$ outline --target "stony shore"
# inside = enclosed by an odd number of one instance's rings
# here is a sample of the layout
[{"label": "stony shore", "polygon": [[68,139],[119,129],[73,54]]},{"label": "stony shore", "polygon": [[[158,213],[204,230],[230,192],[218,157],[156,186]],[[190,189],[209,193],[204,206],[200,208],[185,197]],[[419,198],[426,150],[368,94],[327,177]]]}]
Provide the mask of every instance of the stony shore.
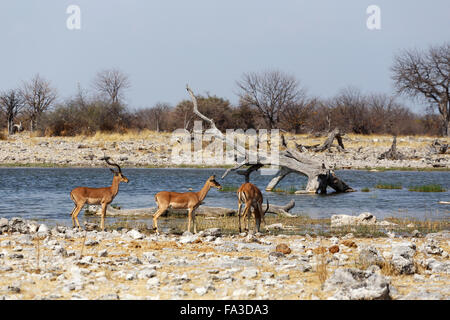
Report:
[{"label": "stony shore", "polygon": [[356,238],[351,234],[340,237],[324,237],[305,235],[244,234],[226,235],[216,228],[203,230],[194,235],[186,232],[182,235],[166,234],[159,235],[137,230],[79,231],[63,226],[50,227],[18,218],[7,219],[0,218],[0,299],[307,299],[450,299],[450,231],[444,231],[416,237]]},{"label": "stony shore", "polygon": [[[106,154],[125,167],[176,167],[172,160],[171,134],[150,132],[136,135],[111,135],[88,137],[30,137],[30,133],[23,133],[12,136],[6,140],[0,141],[0,165],[56,166],[79,167],[95,167],[104,166],[104,161],[100,160]],[[375,137],[358,135],[344,136],[345,152],[340,152],[334,148],[330,151],[317,153],[307,151],[312,157],[332,168],[341,169],[386,168],[416,168],[421,169],[450,168],[450,154],[432,154],[429,147],[435,139],[431,137],[397,137],[397,149],[406,156],[407,160],[378,160],[379,156],[390,148],[392,137],[386,136]],[[322,144],[326,137],[312,137],[304,135],[289,136],[289,143],[296,143],[306,145]],[[197,166],[202,164],[189,163],[185,166]],[[449,143],[448,139],[441,139],[441,142]],[[215,166],[224,166],[220,163]]]}]

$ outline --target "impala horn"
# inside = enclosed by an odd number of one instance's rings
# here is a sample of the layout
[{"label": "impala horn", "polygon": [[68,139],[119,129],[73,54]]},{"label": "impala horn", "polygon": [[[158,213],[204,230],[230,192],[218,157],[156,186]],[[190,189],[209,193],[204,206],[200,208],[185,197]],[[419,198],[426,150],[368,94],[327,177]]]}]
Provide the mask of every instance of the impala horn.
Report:
[{"label": "impala horn", "polygon": [[120,166],[117,164],[109,161],[110,157],[108,156],[104,156],[106,157],[101,158],[101,160],[105,160],[108,165],[115,166],[118,168],[120,174],[121,173],[122,173]]}]

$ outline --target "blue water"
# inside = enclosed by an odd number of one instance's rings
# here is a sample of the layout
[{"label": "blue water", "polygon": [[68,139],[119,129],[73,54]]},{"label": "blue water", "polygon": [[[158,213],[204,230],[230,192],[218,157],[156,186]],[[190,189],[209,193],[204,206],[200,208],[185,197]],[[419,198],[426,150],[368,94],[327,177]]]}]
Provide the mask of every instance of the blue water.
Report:
[{"label": "blue water", "polygon": [[[262,189],[264,197],[268,197],[270,203],[283,205],[294,199],[296,204],[290,213],[305,214],[315,218],[327,218],[334,214],[347,214],[356,215],[362,212],[371,212],[381,219],[392,216],[404,218],[431,219],[450,219],[450,205],[440,205],[438,201],[450,201],[450,172],[411,172],[397,171],[376,172],[344,170],[335,173],[354,189],[359,190],[368,186],[371,192],[357,192],[324,196],[320,195],[299,195],[265,192],[264,188],[272,177],[253,173],[250,180]],[[8,218],[18,216],[29,219],[54,221],[71,226],[70,213],[74,205],[69,196],[71,190],[78,186],[101,187],[111,185],[112,175],[108,168],[0,168],[0,216]],[[157,192],[164,190],[184,192],[191,188],[196,191],[200,189],[210,175],[215,174],[217,181],[223,185],[239,185],[244,181],[242,176],[230,173],[224,180],[220,179],[225,169],[126,169],[122,171],[131,181],[127,184],[121,184],[119,193],[113,203],[125,208],[155,207],[154,196]],[[235,208],[237,204],[235,192],[222,192],[212,189],[205,200],[205,205]],[[290,174],[276,187],[287,189],[292,185],[299,189],[306,184],[306,178],[296,174]],[[441,184],[448,191],[427,193],[408,191],[408,186],[430,184]],[[373,188],[377,183],[390,184],[402,184],[403,190],[382,190]]]}]

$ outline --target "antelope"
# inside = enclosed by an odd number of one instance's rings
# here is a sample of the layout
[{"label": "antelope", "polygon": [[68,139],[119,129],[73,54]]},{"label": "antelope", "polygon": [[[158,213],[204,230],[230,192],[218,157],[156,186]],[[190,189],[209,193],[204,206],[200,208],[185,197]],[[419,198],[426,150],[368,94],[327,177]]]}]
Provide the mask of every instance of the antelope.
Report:
[{"label": "antelope", "polygon": [[267,201],[267,207],[265,211],[262,210],[263,197],[261,191],[253,184],[248,182],[241,185],[237,192],[238,202],[239,231],[241,233],[241,209],[242,203],[245,203],[245,207],[242,214],[245,224],[245,218],[248,217],[247,221],[247,225],[245,229],[247,232],[249,229],[249,223],[251,215],[250,209],[253,208],[254,213],[255,217],[255,228],[259,233],[260,231],[261,218],[265,224],[265,214],[268,210],[269,206],[268,198]]},{"label": "antelope", "polygon": [[214,187],[220,190],[222,187],[215,179],[215,175],[211,175],[207,180],[201,190],[197,192],[187,192],[183,193],[164,191],[158,192],[155,196],[155,201],[158,207],[158,208],[153,217],[153,228],[158,235],[159,233],[157,222],[158,217],[166,211],[169,207],[175,209],[188,209],[188,226],[187,231],[191,231],[191,219],[192,221],[194,234],[196,232],[195,215],[195,211],[202,203],[211,187]]},{"label": "antelope", "polygon": [[97,188],[79,187],[76,188],[71,191],[70,196],[75,205],[75,206],[71,213],[72,222],[74,228],[76,223],[79,229],[81,229],[77,216],[85,204],[93,204],[97,205],[101,204],[102,208],[101,217],[101,228],[104,232],[104,218],[105,220],[107,206],[113,201],[119,190],[119,186],[120,182],[128,183],[129,179],[123,175],[120,166],[117,164],[109,161],[110,157],[104,157],[103,159],[110,165],[118,167],[118,172],[111,168],[110,169],[114,175],[112,183],[110,187]]}]

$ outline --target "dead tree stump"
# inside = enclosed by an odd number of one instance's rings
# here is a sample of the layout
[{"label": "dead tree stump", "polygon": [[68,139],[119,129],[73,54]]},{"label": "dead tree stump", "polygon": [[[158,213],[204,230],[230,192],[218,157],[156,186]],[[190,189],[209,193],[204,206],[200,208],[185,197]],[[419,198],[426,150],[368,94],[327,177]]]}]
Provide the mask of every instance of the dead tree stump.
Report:
[{"label": "dead tree stump", "polygon": [[401,153],[402,152],[397,151],[396,140],[396,136],[393,137],[393,142],[390,149],[387,151],[381,154],[378,158],[380,160],[384,159],[391,160],[403,160],[407,158]]}]

